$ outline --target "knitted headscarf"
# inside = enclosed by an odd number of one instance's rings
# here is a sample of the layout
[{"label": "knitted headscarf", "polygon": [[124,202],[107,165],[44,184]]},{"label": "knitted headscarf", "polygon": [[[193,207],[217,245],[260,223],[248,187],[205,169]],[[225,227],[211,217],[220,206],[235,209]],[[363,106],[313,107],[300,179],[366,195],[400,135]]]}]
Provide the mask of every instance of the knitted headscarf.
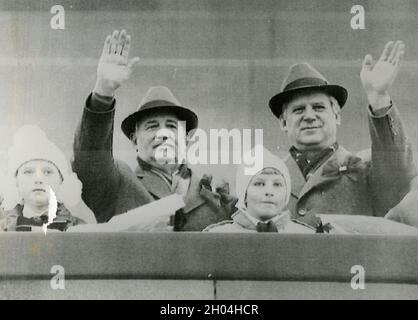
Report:
[{"label": "knitted headscarf", "polygon": [[262,165],[259,171],[255,174],[247,174],[249,170],[250,166],[244,163],[239,166],[236,173],[236,193],[238,200],[236,207],[242,211],[246,211],[245,199],[246,195],[247,189],[251,180],[254,176],[262,171],[262,169],[268,168],[272,168],[277,169],[283,176],[285,181],[286,187],[286,191],[285,204],[286,206],[290,198],[291,186],[291,182],[289,172],[286,165],[283,160],[278,157],[274,155],[268,150],[261,145],[258,145],[248,153],[244,155],[243,159],[251,159],[254,154],[257,158],[256,163],[259,161]]},{"label": "knitted headscarf", "polygon": [[23,201],[19,197],[16,182],[16,176],[19,168],[25,163],[32,160],[45,160],[54,164],[61,174],[63,181],[58,190],[54,190],[59,203],[70,206],[75,206],[80,202],[82,185],[76,174],[72,172],[70,165],[66,158],[64,153],[53,143],[39,127],[32,125],[27,125],[20,128],[16,133],[13,140],[13,144],[8,151],[8,169],[5,181],[1,184],[0,188],[4,198],[2,206],[5,210],[10,210]]}]

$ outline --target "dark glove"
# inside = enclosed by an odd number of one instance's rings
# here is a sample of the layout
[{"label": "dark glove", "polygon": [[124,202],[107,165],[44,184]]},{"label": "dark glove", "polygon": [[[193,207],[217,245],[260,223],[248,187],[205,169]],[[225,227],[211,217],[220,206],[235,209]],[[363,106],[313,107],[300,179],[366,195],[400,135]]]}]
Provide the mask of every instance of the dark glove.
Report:
[{"label": "dark glove", "polygon": [[213,176],[208,174],[204,174],[199,183],[201,188],[203,188],[207,190],[212,191],[212,186],[211,186],[213,178]]}]

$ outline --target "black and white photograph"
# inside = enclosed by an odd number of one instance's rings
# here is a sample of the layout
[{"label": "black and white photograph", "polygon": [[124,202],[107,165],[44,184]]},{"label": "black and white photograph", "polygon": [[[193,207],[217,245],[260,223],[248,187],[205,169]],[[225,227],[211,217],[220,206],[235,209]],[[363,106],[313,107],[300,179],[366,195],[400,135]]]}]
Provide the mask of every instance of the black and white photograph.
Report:
[{"label": "black and white photograph", "polygon": [[[154,316],[162,318],[212,316],[263,316],[260,300],[418,300],[418,1],[253,0],[0,0],[0,300],[161,300]],[[200,299],[202,304],[187,304]]]}]

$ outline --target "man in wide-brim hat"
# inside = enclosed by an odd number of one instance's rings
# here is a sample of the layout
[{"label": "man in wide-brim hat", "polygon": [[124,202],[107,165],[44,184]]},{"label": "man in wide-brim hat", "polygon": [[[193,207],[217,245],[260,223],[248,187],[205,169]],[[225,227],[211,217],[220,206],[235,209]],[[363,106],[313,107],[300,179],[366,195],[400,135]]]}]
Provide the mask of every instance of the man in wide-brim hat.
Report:
[{"label": "man in wide-brim hat", "polygon": [[290,152],[286,162],[290,171],[292,183],[291,199],[289,204],[293,217],[315,225],[318,221],[316,214],[339,214],[383,216],[402,199],[409,190],[411,179],[416,176],[416,169],[413,162],[411,147],[407,139],[397,108],[392,102],[388,92],[399,70],[400,63],[404,54],[405,46],[401,41],[387,43],[380,58],[374,65],[371,55],[366,55],[360,75],[361,81],[369,102],[368,110],[371,141],[371,156],[362,159],[354,155],[337,143],[337,128],[341,121],[340,111],[347,99],[347,91],[344,87],[330,83],[314,68],[306,63],[293,65],[284,81],[280,92],[271,98],[269,105],[274,115],[279,118],[281,129],[286,132],[291,145]]},{"label": "man in wide-brim hat", "polygon": [[[130,78],[133,69],[139,58],[129,59],[130,37],[123,29],[121,32],[115,31],[106,38],[103,50],[98,67],[96,84],[92,94],[88,97],[81,121],[75,136],[73,166],[83,184],[83,200],[94,212],[98,222],[106,222],[115,215],[121,214],[174,193],[182,194],[186,206],[176,212],[171,222],[175,231],[200,231],[209,225],[230,218],[231,211],[236,201],[228,195],[227,186],[222,187],[219,193],[212,192],[210,184],[211,178],[206,176],[200,180],[187,165],[178,149],[180,144],[187,145],[187,137],[198,125],[198,118],[192,110],[182,105],[168,88],[160,86],[150,88],[140,103],[139,108],[124,119],[122,123],[122,131],[133,144],[133,154],[136,153],[138,166],[134,173],[127,164],[113,158],[113,132],[115,108],[114,94],[117,88]],[[164,225],[159,220],[154,225]]]}]

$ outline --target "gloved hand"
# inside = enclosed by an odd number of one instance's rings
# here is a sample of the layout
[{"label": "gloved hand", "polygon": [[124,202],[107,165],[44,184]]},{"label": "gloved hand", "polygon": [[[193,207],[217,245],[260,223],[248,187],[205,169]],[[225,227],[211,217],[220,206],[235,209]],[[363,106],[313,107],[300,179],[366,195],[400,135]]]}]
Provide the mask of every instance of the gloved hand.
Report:
[{"label": "gloved hand", "polygon": [[213,178],[212,175],[204,174],[200,182],[201,190],[200,194],[203,197],[213,206],[217,209],[221,209],[225,211],[228,219],[236,210],[235,205],[238,200],[236,197],[230,195],[229,182],[223,181],[215,188],[215,192],[213,192],[212,183]]}]

